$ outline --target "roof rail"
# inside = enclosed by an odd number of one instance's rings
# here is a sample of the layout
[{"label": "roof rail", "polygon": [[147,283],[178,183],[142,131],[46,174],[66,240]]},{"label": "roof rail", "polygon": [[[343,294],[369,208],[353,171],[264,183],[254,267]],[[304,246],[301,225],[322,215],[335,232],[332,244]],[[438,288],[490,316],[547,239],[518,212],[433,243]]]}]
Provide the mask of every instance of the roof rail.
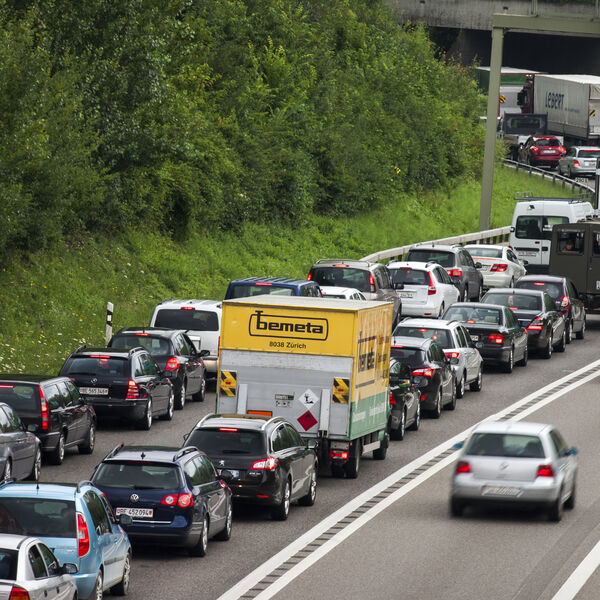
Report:
[{"label": "roof rail", "polygon": [[8,477],[10,478],[5,478],[1,481],[0,482],[0,487],[4,486],[5,484],[14,483],[15,483],[16,480],[12,477]]},{"label": "roof rail", "polygon": [[74,354],[84,350],[87,347],[86,344],[84,344],[80,346],[71,354]]},{"label": "roof rail", "polygon": [[195,446],[186,446],[180,450],[175,454],[173,458],[173,462],[174,462],[186,454],[192,452],[197,452],[199,451],[197,447]]},{"label": "roof rail", "polygon": [[129,349],[128,353],[129,357],[134,351],[141,350],[147,350],[142,346],[136,346],[134,347]]},{"label": "roof rail", "polygon": [[76,493],[79,493],[84,485],[94,485],[92,481],[88,480],[82,480],[78,482],[76,488]]},{"label": "roof rail", "polygon": [[125,446],[125,442],[122,442],[116,446],[105,456],[103,460],[105,460],[109,458],[111,458],[119,452]]},{"label": "roof rail", "polygon": [[195,426],[194,428],[197,428],[201,426],[208,418],[216,416],[215,413],[210,413],[201,418],[201,419]]},{"label": "roof rail", "polygon": [[264,430],[270,423],[278,420],[282,420],[283,422],[283,417],[277,416],[273,417],[272,417],[265,422],[261,427],[261,430]]}]

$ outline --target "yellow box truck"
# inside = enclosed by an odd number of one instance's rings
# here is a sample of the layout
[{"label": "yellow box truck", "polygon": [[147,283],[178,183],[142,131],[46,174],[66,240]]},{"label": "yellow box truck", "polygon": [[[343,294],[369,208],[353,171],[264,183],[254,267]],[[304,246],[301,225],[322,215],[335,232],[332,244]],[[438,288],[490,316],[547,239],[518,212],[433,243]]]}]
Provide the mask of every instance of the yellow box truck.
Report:
[{"label": "yellow box truck", "polygon": [[330,464],[333,476],[355,478],[358,474],[361,455],[372,450],[375,459],[384,459],[388,448],[390,334],[392,326],[393,304],[384,302],[328,299],[316,297],[288,297],[271,295],[223,301],[216,408],[219,413],[258,414],[271,417],[282,416],[293,424],[306,441],[315,440],[322,469]]}]

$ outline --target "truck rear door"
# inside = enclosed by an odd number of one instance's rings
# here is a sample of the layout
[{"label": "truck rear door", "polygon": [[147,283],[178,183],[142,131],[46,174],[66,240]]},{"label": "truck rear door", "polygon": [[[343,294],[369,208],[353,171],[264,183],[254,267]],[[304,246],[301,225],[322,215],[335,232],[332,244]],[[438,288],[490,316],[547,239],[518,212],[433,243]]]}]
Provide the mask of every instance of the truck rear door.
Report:
[{"label": "truck rear door", "polygon": [[[586,252],[589,259],[587,273],[586,290],[579,289],[579,293],[583,291],[592,294],[596,293],[600,294],[600,224],[594,224],[587,228],[589,240],[586,240]],[[568,273],[566,274],[573,279],[572,274]]]}]

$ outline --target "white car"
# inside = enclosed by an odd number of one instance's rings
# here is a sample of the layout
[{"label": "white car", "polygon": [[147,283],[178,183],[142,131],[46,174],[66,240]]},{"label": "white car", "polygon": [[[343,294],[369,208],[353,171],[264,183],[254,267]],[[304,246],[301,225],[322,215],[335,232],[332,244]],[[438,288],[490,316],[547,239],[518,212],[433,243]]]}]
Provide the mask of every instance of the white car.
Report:
[{"label": "white car", "polygon": [[513,287],[515,283],[518,279],[526,274],[525,264],[516,255],[510,247],[499,245],[477,245],[473,244],[464,246],[475,262],[476,261],[482,264],[480,271],[483,277],[483,284],[485,289],[496,287]]},{"label": "white car", "polygon": [[320,286],[321,292],[323,297],[332,298],[347,299],[362,300],[366,300],[365,296],[358,290],[354,288],[350,288],[335,286]]},{"label": "white car", "polygon": [[403,286],[396,288],[402,300],[402,316],[440,317],[451,304],[458,301],[459,291],[453,283],[445,269],[436,263],[410,262],[397,262],[387,264],[394,286]]}]

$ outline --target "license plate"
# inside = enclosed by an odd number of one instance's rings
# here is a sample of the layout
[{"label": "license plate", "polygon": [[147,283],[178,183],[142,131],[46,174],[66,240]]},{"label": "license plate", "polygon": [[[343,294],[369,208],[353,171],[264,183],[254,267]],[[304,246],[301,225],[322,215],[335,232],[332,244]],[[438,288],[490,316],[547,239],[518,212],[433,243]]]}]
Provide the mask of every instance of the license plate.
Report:
[{"label": "license plate", "polygon": [[400,292],[400,297],[403,298],[411,298],[414,296],[413,292]]},{"label": "license plate", "polygon": [[240,473],[239,472],[238,470],[228,469],[220,469],[219,472],[220,475],[224,470],[230,471],[229,472],[232,474],[233,478],[239,478]]},{"label": "license plate", "polygon": [[542,153],[545,154],[555,154],[555,151],[553,150],[543,150]]},{"label": "license plate", "polygon": [[471,339],[476,342],[477,341],[479,340],[479,335],[470,335]]},{"label": "license plate", "polygon": [[512,486],[487,485],[482,487],[482,495],[487,496],[515,497],[520,495],[521,491],[521,488]]},{"label": "license plate", "polygon": [[85,387],[81,387],[80,389],[79,387],[80,394],[85,395],[93,395],[95,396],[108,395],[108,388]]},{"label": "license plate", "polygon": [[520,251],[518,252],[519,256],[536,256],[537,252],[535,251]]},{"label": "license plate", "polygon": [[116,507],[116,515],[118,516],[124,514],[132,517],[143,518],[153,518],[153,509],[120,507]]}]

